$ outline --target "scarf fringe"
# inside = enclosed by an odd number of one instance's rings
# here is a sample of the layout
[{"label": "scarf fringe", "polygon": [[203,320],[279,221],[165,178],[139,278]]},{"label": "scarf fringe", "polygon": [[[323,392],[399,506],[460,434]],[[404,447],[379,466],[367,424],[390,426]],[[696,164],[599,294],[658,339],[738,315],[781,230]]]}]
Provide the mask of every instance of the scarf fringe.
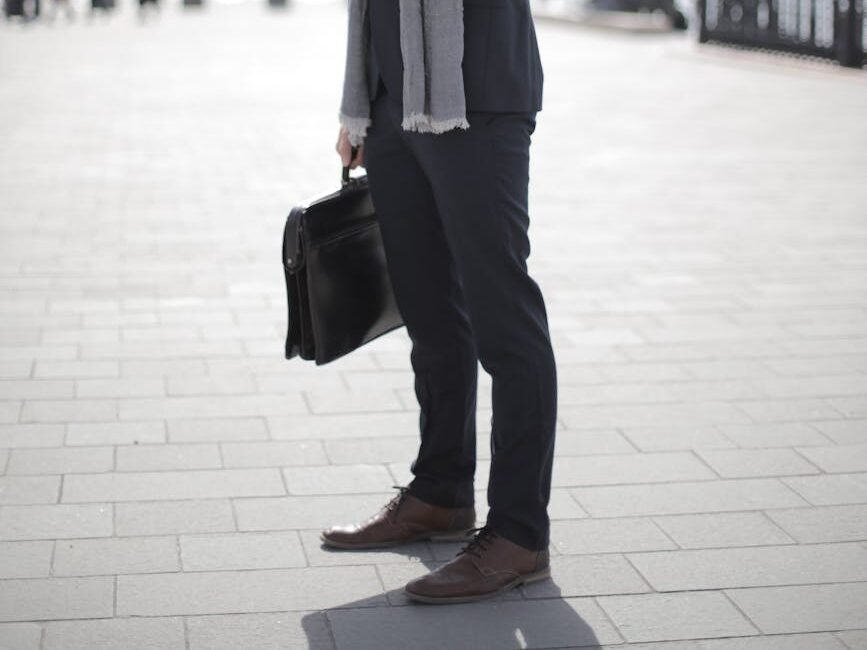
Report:
[{"label": "scarf fringe", "polygon": [[348,137],[349,141],[352,146],[357,146],[361,144],[366,136],[366,132],[372,123],[370,117],[359,117],[347,115],[341,111],[338,116],[340,124],[348,130]]},{"label": "scarf fringe", "polygon": [[459,117],[442,120],[434,120],[430,115],[421,113],[414,113],[403,118],[401,126],[405,131],[409,131],[413,130],[418,132],[439,134],[456,128],[467,129],[471,128],[465,117]]}]

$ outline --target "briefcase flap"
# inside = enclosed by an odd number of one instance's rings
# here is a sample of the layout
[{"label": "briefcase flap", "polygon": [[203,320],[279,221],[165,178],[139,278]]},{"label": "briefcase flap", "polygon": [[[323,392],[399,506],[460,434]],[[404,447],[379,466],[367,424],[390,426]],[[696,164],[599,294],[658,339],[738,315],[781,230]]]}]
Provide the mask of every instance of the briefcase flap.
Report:
[{"label": "briefcase flap", "polygon": [[376,220],[375,211],[367,185],[366,176],[354,179],[335,193],[309,203],[304,211],[303,237],[305,244],[316,244],[333,238],[335,234],[349,232],[369,224]]}]

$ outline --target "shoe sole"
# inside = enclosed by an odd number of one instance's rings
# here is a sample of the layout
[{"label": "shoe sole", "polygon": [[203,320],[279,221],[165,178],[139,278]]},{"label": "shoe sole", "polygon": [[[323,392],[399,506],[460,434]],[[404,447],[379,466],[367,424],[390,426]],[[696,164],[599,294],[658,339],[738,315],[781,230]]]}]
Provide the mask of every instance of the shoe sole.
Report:
[{"label": "shoe sole", "polygon": [[523,584],[527,584],[549,578],[551,574],[550,566],[539,571],[519,576],[514,580],[495,591],[490,593],[470,596],[453,596],[433,597],[414,593],[404,589],[404,593],[410,600],[427,604],[450,604],[474,602],[493,598],[519,586]]},{"label": "shoe sole", "polygon": [[466,541],[470,540],[470,534],[474,529],[461,530],[438,533],[424,533],[408,538],[384,542],[370,542],[364,543],[342,542],[329,539],[320,534],[320,541],[326,546],[333,548],[351,550],[358,550],[382,548],[387,548],[423,541],[445,542]]}]

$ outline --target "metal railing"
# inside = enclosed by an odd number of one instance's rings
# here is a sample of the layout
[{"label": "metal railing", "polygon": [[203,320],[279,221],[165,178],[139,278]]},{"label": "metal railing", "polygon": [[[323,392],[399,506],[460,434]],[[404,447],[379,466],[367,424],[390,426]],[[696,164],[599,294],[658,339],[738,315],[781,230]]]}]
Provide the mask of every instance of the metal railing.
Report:
[{"label": "metal railing", "polygon": [[867,60],[867,51],[864,8],[865,0],[697,0],[700,23],[699,42],[719,42],[758,48],[765,48],[831,59],[847,67],[861,67]]}]

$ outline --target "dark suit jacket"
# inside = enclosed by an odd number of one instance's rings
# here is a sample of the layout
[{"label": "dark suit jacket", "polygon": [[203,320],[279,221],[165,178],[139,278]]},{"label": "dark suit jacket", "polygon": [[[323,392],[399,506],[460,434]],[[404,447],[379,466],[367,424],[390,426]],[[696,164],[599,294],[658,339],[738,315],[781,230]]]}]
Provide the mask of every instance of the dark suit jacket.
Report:
[{"label": "dark suit jacket", "polygon": [[[464,0],[464,54],[462,64],[467,111],[535,112],[542,109],[543,72],[529,0]],[[399,0],[368,0],[368,24],[371,36],[370,56],[368,60],[368,80],[371,99],[376,97],[380,76],[389,96],[400,102],[402,95],[402,63],[399,28]]]}]

